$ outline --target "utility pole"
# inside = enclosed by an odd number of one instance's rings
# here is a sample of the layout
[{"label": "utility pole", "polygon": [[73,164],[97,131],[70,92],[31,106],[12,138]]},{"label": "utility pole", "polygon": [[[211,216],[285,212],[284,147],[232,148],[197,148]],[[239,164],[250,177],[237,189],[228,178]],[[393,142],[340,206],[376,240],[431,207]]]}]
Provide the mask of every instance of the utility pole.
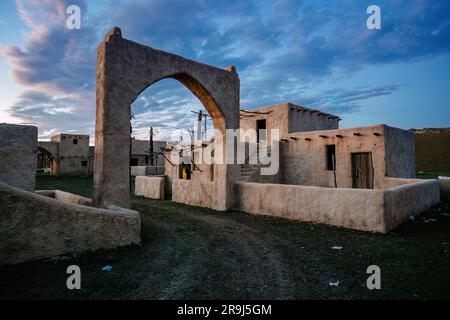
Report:
[{"label": "utility pole", "polygon": [[149,149],[150,161],[150,165],[153,166],[154,164],[154,152],[153,135],[153,127],[151,127],[150,130],[150,134]]},{"label": "utility pole", "polygon": [[202,140],[202,123],[203,113],[201,109],[198,114],[197,132],[197,140]]}]

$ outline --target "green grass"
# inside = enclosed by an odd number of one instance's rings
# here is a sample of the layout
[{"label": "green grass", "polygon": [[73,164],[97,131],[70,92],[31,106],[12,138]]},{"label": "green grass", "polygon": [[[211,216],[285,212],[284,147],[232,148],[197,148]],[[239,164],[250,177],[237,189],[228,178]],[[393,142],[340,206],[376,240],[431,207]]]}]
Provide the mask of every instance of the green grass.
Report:
[{"label": "green grass", "polygon": [[449,177],[450,176],[450,172],[426,172],[420,171],[416,173],[416,177],[422,179],[436,179],[440,176],[445,176]]},{"label": "green grass", "polygon": [[[450,297],[450,211],[448,205],[441,205],[386,235],[363,232],[323,225],[305,223],[270,217],[254,216],[239,212],[221,212],[164,201],[133,197],[132,207],[142,214],[142,244],[110,250],[99,250],[56,262],[45,260],[0,268],[0,298],[65,299],[132,299],[136,298],[157,299],[340,299],[428,299]],[[92,189],[92,179],[58,179],[39,176],[36,183],[39,189],[60,189],[88,196]],[[71,264],[80,265],[82,272],[82,290],[72,291],[66,289],[66,267]],[[381,267],[381,290],[368,290],[365,285],[367,277],[366,270],[372,263]],[[113,267],[111,272],[100,271],[106,258]],[[328,282],[340,280],[340,287],[330,287]],[[331,250],[334,245],[344,246],[342,250]]]}]

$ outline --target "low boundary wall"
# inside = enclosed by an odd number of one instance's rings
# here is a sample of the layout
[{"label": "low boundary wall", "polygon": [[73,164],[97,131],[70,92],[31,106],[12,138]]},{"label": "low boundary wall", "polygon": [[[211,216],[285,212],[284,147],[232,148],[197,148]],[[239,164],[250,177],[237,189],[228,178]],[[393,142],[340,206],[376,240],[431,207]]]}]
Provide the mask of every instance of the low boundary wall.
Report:
[{"label": "low boundary wall", "polygon": [[158,199],[163,200],[165,197],[165,176],[137,176],[135,180],[135,195],[153,199]]},{"label": "low boundary wall", "polygon": [[178,179],[172,179],[172,201],[185,204],[204,207],[212,208],[213,200],[213,182],[209,181],[197,181]]},{"label": "low boundary wall", "polygon": [[360,230],[385,233],[395,228],[400,224],[408,220],[410,216],[419,214],[440,201],[438,181],[433,180],[400,179],[388,178],[385,184],[398,185],[387,189],[365,189],[333,188],[293,185],[269,184],[239,182],[235,184],[236,192],[236,198],[235,209],[249,213],[274,216],[297,220],[321,223]]},{"label": "low boundary wall", "polygon": [[139,212],[120,208],[114,209],[104,209],[64,202],[59,200],[84,202],[89,199],[61,191],[43,191],[43,195],[12,187],[0,182],[0,204],[2,208],[0,212],[0,265],[7,264],[14,264],[69,253],[78,253],[100,249],[105,249],[140,243],[140,233],[141,227]]}]

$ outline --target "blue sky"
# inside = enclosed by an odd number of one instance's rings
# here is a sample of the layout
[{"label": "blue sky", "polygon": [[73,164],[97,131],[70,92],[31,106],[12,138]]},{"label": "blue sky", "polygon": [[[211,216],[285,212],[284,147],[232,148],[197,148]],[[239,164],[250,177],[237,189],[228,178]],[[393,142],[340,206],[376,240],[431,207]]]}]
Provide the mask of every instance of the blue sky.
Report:
[{"label": "blue sky", "polygon": [[[192,0],[91,0],[24,0],[12,1],[4,0],[0,5],[0,122],[31,123],[38,125],[41,139],[62,132],[76,132],[94,135],[95,117],[95,50],[105,33],[113,26],[119,26],[125,38],[219,67],[236,65],[241,81],[241,107],[245,109],[288,101],[310,107],[318,108],[342,116],[341,127],[348,127],[384,123],[403,128],[450,127],[450,0],[397,0],[385,1],[344,0],[326,1],[322,0],[218,1]],[[200,102],[185,88],[175,80],[168,79],[151,86],[135,101],[133,129],[138,138],[148,138],[148,126],[158,127],[159,139],[174,139],[180,132],[173,128],[189,128],[195,124],[195,115],[189,111],[202,109]],[[68,30],[65,26],[66,16],[65,9],[72,4],[80,5],[82,15],[82,30]],[[370,30],[366,28],[367,8],[371,3],[380,6],[382,29]]]}]

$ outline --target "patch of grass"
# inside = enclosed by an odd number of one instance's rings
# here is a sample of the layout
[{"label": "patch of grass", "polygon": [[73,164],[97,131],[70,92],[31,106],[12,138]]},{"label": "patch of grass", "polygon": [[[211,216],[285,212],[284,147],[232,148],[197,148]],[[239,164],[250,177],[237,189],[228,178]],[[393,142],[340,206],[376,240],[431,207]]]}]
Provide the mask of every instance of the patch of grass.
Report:
[{"label": "patch of grass", "polygon": [[425,172],[421,171],[416,173],[416,177],[420,179],[436,179],[440,176],[445,176],[449,177],[450,175],[450,171],[444,172]]},{"label": "patch of grass", "polygon": [[[450,298],[450,255],[450,207],[442,204],[386,235],[363,232],[329,226],[247,214],[233,211],[221,212],[165,201],[132,197],[132,208],[141,212],[142,226],[142,244],[124,247],[113,250],[100,250],[57,262],[45,260],[0,268],[0,298],[65,299],[214,299],[402,299]],[[53,179],[38,177],[38,185],[45,189],[60,189],[88,196],[92,189],[92,179]],[[80,265],[82,272],[82,291],[67,290],[65,284],[67,277],[65,270],[70,263]],[[381,290],[366,289],[367,267],[373,264],[381,266]],[[113,267],[111,272],[102,271],[106,258]],[[340,280],[339,288],[330,287],[328,282]],[[343,250],[332,250],[332,246],[342,246]]]}]

